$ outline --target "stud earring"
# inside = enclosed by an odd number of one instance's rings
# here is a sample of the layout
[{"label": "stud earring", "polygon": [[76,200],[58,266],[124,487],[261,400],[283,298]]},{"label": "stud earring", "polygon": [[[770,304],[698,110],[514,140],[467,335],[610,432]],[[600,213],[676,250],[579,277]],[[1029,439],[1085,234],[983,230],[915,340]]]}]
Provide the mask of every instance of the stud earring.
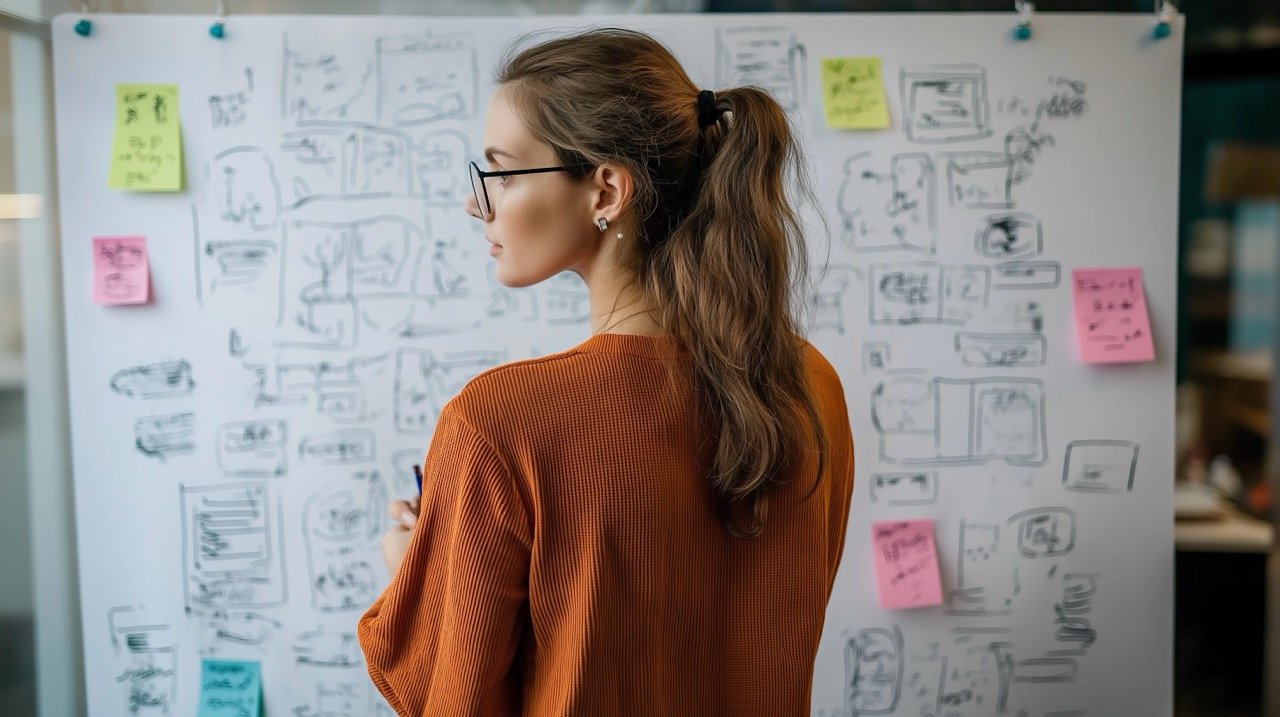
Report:
[{"label": "stud earring", "polygon": [[607,228],[607,220],[603,217],[601,217],[596,219],[596,224],[600,231],[604,232]]},{"label": "stud earring", "polygon": [[623,238],[623,234],[624,233],[620,232],[615,236],[619,239],[621,239]]}]

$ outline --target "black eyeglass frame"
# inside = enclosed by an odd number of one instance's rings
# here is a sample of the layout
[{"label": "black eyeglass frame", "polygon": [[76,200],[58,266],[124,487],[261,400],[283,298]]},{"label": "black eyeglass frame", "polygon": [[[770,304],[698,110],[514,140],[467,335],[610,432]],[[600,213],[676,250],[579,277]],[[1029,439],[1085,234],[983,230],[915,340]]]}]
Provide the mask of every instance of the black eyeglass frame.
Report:
[{"label": "black eyeglass frame", "polygon": [[[551,172],[556,171],[570,171],[570,167],[564,166],[492,171],[482,170],[473,159],[469,164],[475,174],[470,176],[479,178],[480,190],[476,188],[474,178],[472,185],[479,209],[486,218],[492,215],[491,205],[487,190],[486,178]],[[483,202],[481,202],[481,190],[483,194]]]}]

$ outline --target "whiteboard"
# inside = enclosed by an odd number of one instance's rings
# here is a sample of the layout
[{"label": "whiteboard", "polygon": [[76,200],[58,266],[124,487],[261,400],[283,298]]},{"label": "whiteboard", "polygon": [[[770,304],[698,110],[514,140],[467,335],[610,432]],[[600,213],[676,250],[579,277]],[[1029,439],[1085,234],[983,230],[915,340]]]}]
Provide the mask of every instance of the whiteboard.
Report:
[{"label": "whiteboard", "polygon": [[[53,24],[58,152],[78,546],[88,703],[92,715],[193,713],[202,656],[261,660],[268,714],[382,715],[353,636],[355,620],[387,579],[377,552],[385,499],[414,492],[411,465],[423,455],[438,409],[476,373],[499,363],[564,350],[588,337],[584,285],[571,273],[516,291],[495,282],[478,226],[458,208],[469,189],[464,162],[478,153],[495,57],[524,30],[584,24],[583,18],[231,17],[226,40],[208,38],[206,17],[95,15],[92,37],[77,37],[66,14]],[[1021,715],[1051,717],[1171,714],[1175,235],[1181,24],[1169,40],[1151,41],[1152,16],[1038,15],[1030,42],[1010,39],[1014,15],[775,15],[628,16],[611,21],[657,33],[704,88],[763,84],[789,109],[812,167],[830,243],[810,206],[805,216],[822,274],[809,298],[811,337],[843,379],[857,450],[857,480],[845,550],[815,667],[812,715]],[[115,83],[178,84],[186,183],[182,193],[135,194],[107,189]],[[1069,276],[1074,267],[1141,267],[1158,358],[1152,363],[1098,366],[1077,361]],[[945,595],[941,606],[887,612],[879,607],[871,566],[870,527],[875,520],[934,519]],[[883,131],[837,131],[824,128],[819,63],[826,56],[880,56],[892,127]],[[153,301],[140,307],[93,304],[91,238],[138,234],[148,238]]]}]

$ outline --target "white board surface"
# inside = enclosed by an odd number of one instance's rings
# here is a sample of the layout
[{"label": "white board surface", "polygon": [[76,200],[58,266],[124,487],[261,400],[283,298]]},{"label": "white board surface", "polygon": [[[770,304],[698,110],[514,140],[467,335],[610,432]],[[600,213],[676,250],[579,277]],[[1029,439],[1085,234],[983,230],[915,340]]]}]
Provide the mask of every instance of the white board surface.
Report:
[{"label": "white board surface", "polygon": [[[494,62],[511,38],[532,28],[614,23],[652,31],[673,48],[700,87],[763,83],[793,112],[832,232],[830,251],[808,215],[824,277],[813,296],[811,340],[833,361],[844,383],[855,437],[857,481],[845,551],[815,668],[812,715],[1100,717],[1171,714],[1175,234],[1181,35],[1151,41],[1152,16],[1037,15],[1029,42],[1010,39],[1014,15],[726,15],[508,19],[232,16],[224,41],[208,37],[208,17],[95,15],[92,37],[74,35],[72,14],[54,22],[57,133],[78,545],[89,714],[193,714],[202,655],[262,660],[267,714],[364,715],[386,710],[367,682],[353,622],[387,579],[376,550],[386,496],[408,496],[438,408],[474,374],[494,364],[560,350],[587,338],[583,284],[569,274],[520,291],[496,284],[478,226],[458,206],[469,189],[464,163],[478,154]],[[182,193],[140,194],[107,189],[116,83],[178,84],[187,182]],[[1155,339],[1155,363],[1093,367],[1077,361],[1069,284],[1073,267],[1141,266]],[[874,520],[934,519],[945,599],[943,606],[885,612],[876,597],[869,535]],[[823,125],[819,61],[828,56],[880,56],[893,127],[884,131],[832,131]],[[153,300],[143,307],[106,307],[91,302],[93,236],[144,235],[149,243]]]}]

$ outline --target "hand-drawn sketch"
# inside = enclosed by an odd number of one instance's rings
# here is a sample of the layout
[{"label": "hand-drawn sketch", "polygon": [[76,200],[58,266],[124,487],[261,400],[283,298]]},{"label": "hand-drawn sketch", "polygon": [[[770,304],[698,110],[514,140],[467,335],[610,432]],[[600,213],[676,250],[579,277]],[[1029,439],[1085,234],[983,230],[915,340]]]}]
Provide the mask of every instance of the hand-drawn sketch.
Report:
[{"label": "hand-drawn sketch", "polygon": [[963,366],[984,368],[1037,367],[1045,365],[1046,347],[1046,338],[1043,334],[1018,332],[993,333],[966,332],[962,331],[955,334],[955,349]]},{"label": "hand-drawn sketch", "polygon": [[262,653],[279,638],[284,625],[278,620],[258,611],[188,610],[188,615],[199,620],[201,638],[200,651],[201,655],[228,655],[243,654],[247,649]]},{"label": "hand-drawn sketch", "polygon": [[278,497],[271,496],[262,482],[187,487],[180,485],[183,534],[183,585],[185,605],[189,609],[244,609],[280,606],[288,601],[283,536],[279,528],[283,522],[283,507]]},{"label": "hand-drawn sketch", "polygon": [[414,125],[449,119],[471,119],[476,116],[479,77],[478,58],[469,32],[451,35],[415,37],[405,36],[380,38],[376,40],[377,115],[380,120],[400,125]]},{"label": "hand-drawn sketch", "polygon": [[322,624],[315,629],[298,634],[291,644],[297,664],[306,666],[328,668],[346,668],[358,666],[363,663],[362,655],[354,633],[327,629]]},{"label": "hand-drawn sketch", "polygon": [[360,98],[373,95],[372,78],[374,70],[372,58],[350,57],[356,53],[303,47],[309,40],[319,45],[322,41],[297,33],[291,36],[286,32],[283,42],[283,58],[284,64],[281,101],[281,116],[301,124],[316,120],[347,119],[355,114],[353,106]]},{"label": "hand-drawn sketch", "polygon": [[1081,651],[1087,650],[1097,641],[1097,631],[1089,621],[1097,588],[1097,574],[1081,573],[1068,573],[1063,575],[1062,599],[1054,604],[1054,612],[1055,638],[1059,641]]},{"label": "hand-drawn sketch", "polygon": [[895,506],[929,505],[936,501],[938,493],[938,478],[936,470],[900,473],[879,473],[871,476],[870,493],[870,501]]},{"label": "hand-drawn sketch", "polygon": [[1067,445],[1064,457],[1063,486],[1067,490],[1090,493],[1126,493],[1132,491],[1138,455],[1138,445],[1130,441],[1106,439],[1074,440]]},{"label": "hand-drawn sketch", "polygon": [[983,219],[983,225],[977,230],[975,240],[975,250],[980,256],[998,259],[1012,259],[1039,256],[1043,250],[1043,232],[1039,220],[1026,212],[1009,212],[990,215]]},{"label": "hand-drawn sketch", "polygon": [[968,616],[988,616],[1009,615],[1015,598],[1021,591],[1019,567],[1001,540],[1002,525],[970,522],[962,520],[960,524],[960,537],[955,566],[956,588],[948,592],[948,614]]},{"label": "hand-drawn sketch", "polygon": [[1071,509],[1063,507],[1045,507],[1026,510],[1014,515],[1007,522],[1011,525],[1017,523],[1018,549],[1023,557],[1056,557],[1068,554],[1074,547],[1076,538],[1075,513]]},{"label": "hand-drawn sketch", "polygon": [[245,106],[252,97],[254,91],[253,80],[253,69],[245,66],[244,71],[245,87],[241,89],[222,94],[211,94],[208,99],[208,104],[214,129],[238,126],[244,122],[246,118]]},{"label": "hand-drawn sketch", "polygon": [[992,266],[992,288],[996,290],[1027,290],[1056,288],[1060,282],[1061,269],[1057,261],[1009,261]]},{"label": "hand-drawn sketch", "polygon": [[892,360],[892,345],[887,342],[875,341],[877,342],[864,342],[862,349],[862,370],[864,374],[873,371],[880,371],[890,367]]},{"label": "hand-drawn sketch", "polygon": [[987,307],[991,286],[990,268],[978,266],[956,266],[927,262],[906,262],[894,264],[871,264],[870,322],[874,324],[914,324],[921,323],[964,324]]},{"label": "hand-drawn sketch", "polygon": [[895,625],[892,629],[874,628],[861,630],[847,640],[844,650],[845,672],[845,688],[844,701],[845,707],[854,716],[893,714],[901,694],[905,659],[902,633]]},{"label": "hand-drawn sketch", "polygon": [[278,477],[287,473],[287,422],[275,420],[248,420],[250,421],[229,422],[218,427],[216,443],[218,468],[224,475],[247,477]]},{"label": "hand-drawn sketch", "polygon": [[367,428],[351,428],[337,431],[328,434],[304,436],[299,440],[298,447],[299,458],[305,461],[315,461],[327,465],[346,465],[370,462],[376,458],[375,433]]},{"label": "hand-drawn sketch", "polygon": [[955,379],[898,374],[877,384],[872,394],[872,418],[875,429],[880,434],[879,449],[881,461],[894,464],[959,465],[999,460],[1015,465],[1040,465],[1045,459],[1045,433],[1043,383],[1038,379],[1009,378]]},{"label": "hand-drawn sketch", "polygon": [[865,282],[862,270],[846,264],[828,263],[822,269],[807,296],[807,306],[810,311],[811,326],[816,330],[834,330],[841,335],[850,331],[853,320],[862,318],[865,308]]},{"label": "hand-drawn sketch", "polygon": [[986,73],[980,65],[962,64],[902,68],[900,75],[900,88],[904,117],[903,124],[909,141],[919,143],[950,143],[978,139],[990,136]]},{"label": "hand-drawn sketch", "polygon": [[1013,162],[1003,153],[974,151],[959,153],[949,153],[942,155],[946,162],[946,179],[950,206],[965,208],[990,208],[1005,209],[1013,207],[1012,187],[1014,183]]},{"label": "hand-drawn sketch", "polygon": [[377,470],[356,473],[351,487],[325,490],[308,497],[303,510],[303,536],[306,549],[311,591],[312,607],[322,612],[354,610],[367,606],[376,596],[379,589],[379,571],[374,568],[378,559],[377,542],[384,526],[383,518],[388,495]]},{"label": "hand-drawn sketch", "polygon": [[142,417],[134,421],[135,447],[144,455],[157,458],[163,461],[172,455],[187,455],[195,450],[194,433],[194,411],[184,411],[177,413]]},{"label": "hand-drawn sketch", "polygon": [[190,362],[184,359],[179,359],[129,367],[116,372],[110,380],[110,387],[113,392],[126,397],[152,399],[189,396],[196,385],[192,375],[192,367]]},{"label": "hand-drawn sketch", "polygon": [[124,687],[123,710],[132,715],[145,714],[172,714],[175,704],[177,669],[177,650],[171,624],[156,621],[143,605],[114,606],[107,611],[107,623],[111,644],[120,672],[114,679]]},{"label": "hand-drawn sketch", "polygon": [[316,682],[314,701],[296,706],[291,712],[294,717],[393,717],[393,712],[386,704],[371,683],[367,681],[345,682]]},{"label": "hand-drawn sketch", "polygon": [[892,156],[887,171],[879,170],[871,152],[862,152],[852,156],[844,163],[844,175],[839,191],[838,210],[842,219],[840,238],[847,247],[854,250],[908,249],[933,254],[936,248],[935,187],[933,161],[925,154],[903,154]]},{"label": "hand-drawn sketch", "polygon": [[795,33],[786,27],[774,26],[717,28],[716,33],[716,86],[756,85],[766,89],[786,110],[795,110],[804,102],[807,83],[807,52],[804,45],[797,41]]}]

